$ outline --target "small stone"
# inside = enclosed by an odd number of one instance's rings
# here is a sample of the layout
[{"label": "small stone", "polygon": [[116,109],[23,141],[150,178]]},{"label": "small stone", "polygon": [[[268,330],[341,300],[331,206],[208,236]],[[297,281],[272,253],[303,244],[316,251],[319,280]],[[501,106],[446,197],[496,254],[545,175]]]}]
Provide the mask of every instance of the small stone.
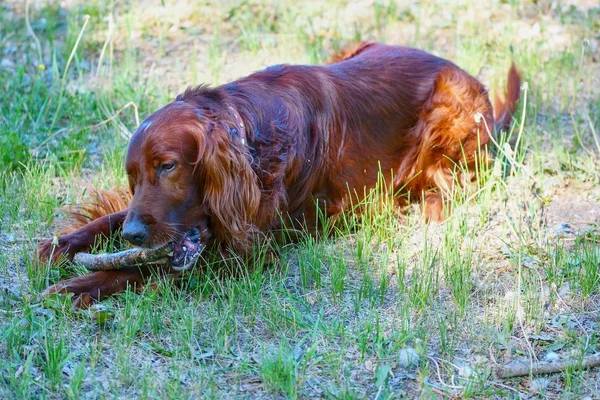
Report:
[{"label": "small stone", "polygon": [[489,359],[486,357],[479,355],[475,355],[474,360],[474,364],[477,365],[485,365],[489,364]]},{"label": "small stone", "polygon": [[0,62],[0,69],[12,69],[15,67],[15,63],[11,60],[7,58],[3,58]]},{"label": "small stone", "polygon": [[556,361],[560,359],[560,356],[556,353],[551,351],[547,353],[546,353],[544,357],[544,360],[550,362]]},{"label": "small stone", "polygon": [[370,372],[374,372],[376,367],[376,364],[373,359],[367,359],[364,364],[364,367],[366,371]]},{"label": "small stone", "polygon": [[463,378],[470,378],[473,374],[473,370],[470,366],[466,365],[462,365],[464,366],[459,366],[458,371],[459,376]]},{"label": "small stone", "polygon": [[570,225],[566,223],[561,223],[552,227],[547,234],[547,238],[550,239],[557,238],[572,237],[576,235],[576,229]]},{"label": "small stone", "polygon": [[530,386],[530,390],[533,392],[539,392],[537,393],[545,392],[548,387],[550,383],[550,380],[546,378],[536,378],[531,381]]},{"label": "small stone", "polygon": [[299,361],[302,357],[304,354],[304,350],[299,346],[295,346],[292,351],[292,355],[293,355],[295,361]]},{"label": "small stone", "polygon": [[66,362],[62,369],[62,373],[68,377],[69,377],[73,376],[74,372],[74,368],[71,362]]},{"label": "small stone", "polygon": [[398,362],[401,367],[407,368],[412,366],[418,364],[420,358],[418,354],[414,348],[409,347],[399,350],[398,358]]},{"label": "small stone", "polygon": [[570,285],[568,282],[566,282],[560,287],[559,291],[559,295],[564,298],[569,296],[571,292]]},{"label": "small stone", "polygon": [[515,292],[513,291],[507,291],[504,296],[504,300],[508,302],[513,301],[515,300],[516,296]]}]

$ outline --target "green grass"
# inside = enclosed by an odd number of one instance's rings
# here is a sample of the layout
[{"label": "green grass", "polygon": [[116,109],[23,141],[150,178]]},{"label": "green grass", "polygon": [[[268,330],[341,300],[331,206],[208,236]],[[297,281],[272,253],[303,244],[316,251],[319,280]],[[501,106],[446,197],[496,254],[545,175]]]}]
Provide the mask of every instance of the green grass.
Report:
[{"label": "green grass", "polygon": [[[550,354],[576,358],[600,351],[599,319],[600,291],[600,74],[597,63],[600,8],[550,7],[543,2],[439,2],[428,0],[411,7],[402,2],[271,2],[247,1],[173,6],[172,2],[108,2],[95,0],[62,7],[56,2],[31,2],[29,20],[40,45],[41,59],[25,21],[24,9],[11,1],[0,4],[0,254],[0,399],[44,398],[338,398],[342,399],[418,397],[511,398],[527,395],[569,398],[593,397],[600,391],[598,370],[584,371],[575,367],[551,377],[540,395],[530,377],[500,380],[493,373],[494,362],[542,360]],[[39,297],[41,289],[67,276],[85,273],[81,268],[66,265],[51,268],[37,265],[33,256],[37,240],[51,236],[57,207],[86,201],[82,181],[105,189],[126,184],[123,162],[128,137],[140,121],[190,84],[226,82],[273,63],[317,63],[359,39],[417,46],[453,60],[494,90],[503,89],[511,54],[528,83],[527,100],[521,103],[512,135],[522,137],[518,150],[510,151],[501,137],[492,166],[477,166],[473,191],[453,191],[452,217],[442,224],[424,225],[416,205],[399,215],[389,202],[377,199],[386,181],[360,205],[363,215],[343,214],[335,223],[323,221],[330,237],[303,237],[299,244],[275,249],[280,259],[273,267],[266,264],[268,246],[257,246],[255,258],[210,262],[175,285],[157,278],[159,290],[122,294],[85,311],[72,311],[67,296]],[[120,244],[110,241],[98,244],[96,251],[104,251]],[[401,360],[405,354],[419,354],[409,366]]]}]

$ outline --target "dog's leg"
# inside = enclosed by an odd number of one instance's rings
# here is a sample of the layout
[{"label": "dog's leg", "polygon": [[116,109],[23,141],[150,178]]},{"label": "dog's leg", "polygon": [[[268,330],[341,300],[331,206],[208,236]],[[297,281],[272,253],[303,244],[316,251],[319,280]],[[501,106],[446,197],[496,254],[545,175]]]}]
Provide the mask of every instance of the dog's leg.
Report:
[{"label": "dog's leg", "polygon": [[427,222],[440,222],[445,219],[444,212],[444,202],[443,198],[441,194],[437,192],[430,192],[425,194],[424,199],[423,209],[423,213],[424,217]]},{"label": "dog's leg", "polygon": [[38,257],[43,261],[49,260],[54,262],[58,261],[61,257],[71,260],[77,252],[89,251],[94,244],[97,237],[101,235],[107,238],[114,232],[122,228],[123,223],[127,215],[127,210],[122,211],[107,215],[94,220],[79,230],[57,238],[56,243],[54,239],[50,239],[40,242],[38,246]]},{"label": "dog's leg", "polygon": [[[62,294],[73,293],[73,308],[86,308],[96,302],[108,297],[124,291],[129,287],[139,293],[147,286],[145,282],[152,272],[151,267],[145,266],[143,267],[130,267],[119,270],[109,271],[102,271],[67,279],[49,287],[42,293],[42,296],[48,296],[54,293],[60,293]],[[169,278],[175,278],[179,273],[173,273],[167,270],[166,273]],[[156,288],[156,283],[152,283],[149,288],[153,289]]]},{"label": "dog's leg", "polygon": [[[402,162],[397,174],[398,178],[394,188],[405,193],[410,191],[411,196],[410,201],[423,202],[423,211],[427,221],[442,221],[445,217],[444,210],[448,210],[456,189],[467,189],[473,177],[477,160],[483,160],[490,137],[482,119],[491,127],[493,123],[492,109],[485,89],[479,82],[456,67],[450,67],[440,72],[434,83],[434,89],[420,111],[419,118],[411,133],[412,137],[417,137],[419,141]],[[483,118],[475,118],[479,113]]]}]

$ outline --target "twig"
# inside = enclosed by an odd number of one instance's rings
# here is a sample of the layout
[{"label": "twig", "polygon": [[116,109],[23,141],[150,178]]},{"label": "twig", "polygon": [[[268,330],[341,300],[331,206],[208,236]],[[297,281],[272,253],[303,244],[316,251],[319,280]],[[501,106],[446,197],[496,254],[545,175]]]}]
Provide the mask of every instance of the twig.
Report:
[{"label": "twig", "polygon": [[600,366],[600,353],[595,354],[595,355],[584,357],[580,360],[571,358],[559,361],[548,362],[542,361],[529,363],[517,362],[512,362],[506,365],[498,366],[496,370],[496,373],[499,378],[507,378],[531,375],[550,374],[564,371],[565,370],[570,367],[586,369],[592,368]]},{"label": "twig", "polygon": [[167,256],[172,250],[170,245],[166,245],[156,248],[134,248],[115,253],[90,254],[88,253],[77,253],[74,257],[73,261],[91,271],[117,270],[132,266],[136,266],[144,264],[156,263],[165,260]]}]

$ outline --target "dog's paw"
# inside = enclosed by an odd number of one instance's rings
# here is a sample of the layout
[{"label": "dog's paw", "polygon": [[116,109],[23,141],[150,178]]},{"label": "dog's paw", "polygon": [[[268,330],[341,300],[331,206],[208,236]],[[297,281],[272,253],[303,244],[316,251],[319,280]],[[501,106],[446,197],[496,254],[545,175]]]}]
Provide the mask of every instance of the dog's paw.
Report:
[{"label": "dog's paw", "polygon": [[[146,285],[145,284],[143,275],[138,267],[129,267],[121,270],[101,271],[95,272],[61,281],[49,287],[42,292],[42,296],[49,296],[55,294],[72,294],[73,308],[86,308],[99,301],[129,289],[138,293],[142,291]],[[153,289],[155,286],[151,284],[148,288]]]},{"label": "dog's paw", "polygon": [[425,198],[425,201],[423,207],[423,215],[427,223],[435,222],[439,223],[444,221],[446,217],[445,212],[445,207],[442,196],[437,193],[428,193]]},{"label": "dog's paw", "polygon": [[50,261],[54,263],[58,262],[63,258],[71,261],[76,253],[89,250],[93,243],[91,243],[86,233],[76,232],[77,233],[70,234],[60,237],[55,236],[54,238],[41,241],[38,245],[37,256],[40,261],[45,262]]},{"label": "dog's paw", "polygon": [[90,282],[87,275],[64,280],[45,289],[41,294],[42,297],[48,297],[57,294],[72,294],[71,300],[73,309],[87,309],[98,301],[99,289],[94,287],[92,282]]}]

